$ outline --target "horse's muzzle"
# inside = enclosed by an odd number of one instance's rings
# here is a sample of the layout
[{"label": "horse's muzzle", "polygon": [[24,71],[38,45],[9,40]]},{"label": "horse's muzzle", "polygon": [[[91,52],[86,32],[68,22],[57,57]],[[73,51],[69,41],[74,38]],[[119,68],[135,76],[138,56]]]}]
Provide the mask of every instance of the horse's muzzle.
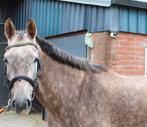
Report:
[{"label": "horse's muzzle", "polygon": [[30,111],[30,110],[32,106],[32,102],[31,101],[26,99],[27,100],[21,101],[16,100],[12,101],[11,107],[12,105],[12,110],[16,111],[17,114],[18,112],[18,114],[22,112],[23,111]]}]

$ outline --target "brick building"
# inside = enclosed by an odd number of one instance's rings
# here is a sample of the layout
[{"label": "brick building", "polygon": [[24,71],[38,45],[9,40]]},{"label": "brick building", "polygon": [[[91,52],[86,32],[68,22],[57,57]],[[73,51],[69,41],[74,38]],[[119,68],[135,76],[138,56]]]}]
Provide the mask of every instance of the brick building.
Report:
[{"label": "brick building", "polygon": [[123,32],[118,32],[117,37],[115,38],[110,37],[110,34],[107,32],[100,32],[98,33],[94,33],[93,35],[94,47],[95,48],[91,49],[91,61],[94,63],[100,63],[108,65],[108,66],[113,68],[114,70],[120,74],[127,75],[144,75],[145,73],[145,68],[146,70],[145,64],[146,64],[145,60],[147,56],[146,55],[145,50],[147,42],[147,35],[131,33]]}]

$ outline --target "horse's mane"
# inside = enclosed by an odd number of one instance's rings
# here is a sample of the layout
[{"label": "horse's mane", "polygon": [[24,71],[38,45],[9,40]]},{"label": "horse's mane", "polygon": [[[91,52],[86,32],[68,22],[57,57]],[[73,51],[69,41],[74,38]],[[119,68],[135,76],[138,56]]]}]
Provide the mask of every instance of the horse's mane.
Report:
[{"label": "horse's mane", "polygon": [[89,63],[87,59],[82,58],[73,56],[73,55],[66,52],[60,49],[55,47],[48,41],[39,37],[38,35],[36,38],[36,40],[37,42],[41,48],[43,52],[44,52],[53,59],[61,63],[66,64],[73,67],[74,68],[81,69],[79,70],[91,71],[96,73],[97,72],[106,71],[106,69],[104,65],[94,65]]}]

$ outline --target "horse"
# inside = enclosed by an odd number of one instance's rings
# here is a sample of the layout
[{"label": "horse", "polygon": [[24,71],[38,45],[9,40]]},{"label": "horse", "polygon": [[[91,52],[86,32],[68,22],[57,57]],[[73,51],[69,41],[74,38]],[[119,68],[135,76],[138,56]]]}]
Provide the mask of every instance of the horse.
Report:
[{"label": "horse", "polygon": [[51,127],[147,127],[147,78],[142,76],[134,77],[128,77],[117,74],[113,70],[101,65],[93,65],[84,58],[76,57],[56,47],[46,40],[37,35],[37,28],[34,19],[29,19],[26,24],[26,31],[17,31],[11,19],[6,19],[4,26],[4,30],[8,46],[5,50],[4,56],[4,60],[6,67],[6,72],[10,94],[11,105],[12,109],[18,114],[24,112],[29,113],[31,109],[34,95],[48,111],[48,126]]}]

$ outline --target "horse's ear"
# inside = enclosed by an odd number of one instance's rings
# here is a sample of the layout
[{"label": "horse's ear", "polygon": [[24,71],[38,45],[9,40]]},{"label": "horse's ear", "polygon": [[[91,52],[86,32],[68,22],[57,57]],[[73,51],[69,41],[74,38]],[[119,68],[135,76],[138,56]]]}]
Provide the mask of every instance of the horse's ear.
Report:
[{"label": "horse's ear", "polygon": [[15,34],[15,27],[11,19],[9,18],[5,21],[4,28],[4,32],[7,39],[10,40]]},{"label": "horse's ear", "polygon": [[35,22],[33,19],[29,19],[27,22],[26,26],[26,30],[27,34],[28,35],[30,39],[34,39],[35,38],[37,34],[37,30]]}]

